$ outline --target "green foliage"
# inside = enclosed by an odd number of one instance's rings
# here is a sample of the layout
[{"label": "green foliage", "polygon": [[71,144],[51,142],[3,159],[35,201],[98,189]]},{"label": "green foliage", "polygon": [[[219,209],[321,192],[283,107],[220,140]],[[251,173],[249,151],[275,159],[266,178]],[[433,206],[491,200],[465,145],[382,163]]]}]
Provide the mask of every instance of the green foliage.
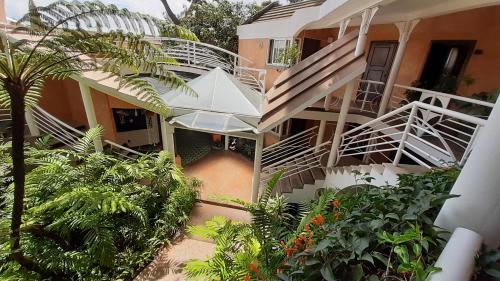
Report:
[{"label": "green foliage", "polygon": [[488,249],[483,245],[481,251],[476,259],[476,266],[474,280],[488,280],[488,278],[495,280],[500,280],[500,250]]},{"label": "green foliage", "polygon": [[[188,39],[197,39],[193,33],[181,27],[169,24],[161,20],[145,15],[118,8],[113,5],[105,5],[98,1],[76,2],[57,1],[45,7],[36,7],[30,2],[29,13],[20,19],[14,32],[24,32],[35,37],[14,41],[2,33],[5,42],[2,46],[0,57],[0,107],[9,107],[10,101],[9,94],[24,95],[25,102],[29,105],[35,104],[40,97],[45,79],[55,79],[62,80],[89,70],[101,70],[108,73],[119,81],[120,87],[128,87],[137,90],[142,99],[149,102],[149,109],[166,114],[167,110],[156,90],[148,82],[138,78],[138,73],[150,73],[156,76],[161,83],[174,88],[180,87],[188,92],[193,92],[181,79],[168,69],[167,65],[176,63],[154,44],[144,39],[143,34],[157,34],[159,29],[170,35]],[[122,70],[123,66],[127,66],[134,74],[126,75]]]},{"label": "green foliage", "polygon": [[300,53],[300,48],[296,41],[290,46],[288,47],[282,52],[278,58],[278,62],[281,64],[285,65],[288,67],[290,67],[294,65],[299,61],[301,52]]},{"label": "green foliage", "polygon": [[[80,140],[81,150],[77,151],[62,150],[48,150],[42,147],[26,147],[27,162],[30,168],[26,178],[25,212],[23,217],[22,234],[22,250],[46,271],[69,280],[129,280],[152,260],[158,249],[180,232],[185,225],[196,200],[198,182],[187,179],[175,164],[170,155],[164,152],[145,156],[133,161],[118,159],[109,155],[91,152],[88,148],[100,132],[100,128],[90,131]],[[34,273],[26,272],[10,259],[8,235],[12,198],[7,196],[0,211],[0,280],[29,280],[40,279]],[[0,146],[0,158],[9,160],[8,145]],[[11,184],[6,190],[10,192],[14,188]],[[1,174],[3,181],[9,174]]]},{"label": "green foliage", "polygon": [[261,7],[254,4],[246,4],[240,1],[234,2],[226,0],[218,1],[202,1],[192,4],[184,13],[183,17],[180,19],[181,25],[195,33],[202,42],[214,45],[238,54],[238,37],[236,33],[237,26],[241,24]]},{"label": "green foliage", "polygon": [[272,192],[283,173],[283,171],[274,176],[269,182],[258,202],[254,203],[248,203],[238,199],[224,198],[224,201],[245,207],[252,215],[252,223],[231,222],[224,218],[216,217],[211,221],[207,222],[206,227],[193,227],[189,229],[190,233],[206,239],[213,239],[216,244],[216,253],[207,261],[194,260],[188,263],[185,270],[190,278],[197,280],[242,280],[254,277],[260,280],[277,280],[275,274],[276,270],[284,260],[284,254],[280,243],[293,229],[292,222],[293,218],[290,214],[290,207],[281,196],[272,196]]},{"label": "green foliage", "polygon": [[[307,221],[303,230],[286,244],[288,259],[280,278],[284,280],[411,280],[424,281],[430,273],[439,270],[432,266],[444,246],[444,241],[439,238],[438,233],[433,226],[434,219],[445,200],[452,197],[449,192],[459,172],[456,168],[447,170],[435,170],[423,175],[401,175],[399,186],[378,188],[364,183],[348,192],[336,194],[326,192],[319,200],[321,208],[317,209],[304,219]],[[325,200],[332,204],[324,204]]]}]

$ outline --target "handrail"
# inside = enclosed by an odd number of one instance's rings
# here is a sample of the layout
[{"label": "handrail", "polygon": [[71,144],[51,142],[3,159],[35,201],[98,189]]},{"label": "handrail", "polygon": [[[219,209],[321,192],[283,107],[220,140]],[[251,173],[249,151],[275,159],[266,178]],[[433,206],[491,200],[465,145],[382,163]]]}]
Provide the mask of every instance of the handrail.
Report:
[{"label": "handrail", "polygon": [[[85,135],[84,133],[76,129],[55,117],[37,105],[32,108],[35,109],[33,112],[35,116],[35,119],[39,118],[39,123],[43,119],[43,128],[51,134],[59,136],[58,140],[71,147],[77,139]],[[102,140],[111,146],[130,153],[141,156],[145,155],[145,154],[123,146],[109,140]],[[56,126],[60,126],[60,130],[53,130],[50,124],[45,122],[55,122]],[[128,156],[114,151],[113,152],[128,158],[132,158]],[[71,132],[74,134],[76,135],[72,135]]]},{"label": "handrail", "polygon": [[453,95],[441,92],[430,90],[419,88],[408,86],[398,84],[394,84],[394,87],[400,88],[408,90],[416,91],[424,93],[428,93],[434,95],[440,96],[456,100],[458,100],[475,104],[492,108],[494,107],[494,103],[492,103],[475,99],[470,98],[456,95]]},{"label": "handrail", "polygon": [[[471,149],[479,128],[484,126],[487,121],[483,119],[440,107],[417,101],[414,101],[382,116],[346,132],[341,135],[341,142],[337,151],[337,164],[341,157],[365,154],[365,159],[371,159],[370,154],[375,153],[379,153],[385,156],[384,152],[397,151],[393,161],[394,166],[398,164],[402,155],[414,154],[410,158],[424,166],[428,166],[423,160],[432,162],[436,165],[446,165],[441,160],[448,162],[457,162],[457,151],[454,151],[449,144],[449,140],[445,139],[446,135],[432,125],[428,123],[426,119],[418,116],[417,112],[432,112],[438,115],[454,118],[475,125],[467,128],[474,128],[474,132],[471,134],[461,132],[467,139],[462,141],[467,145],[458,163],[463,164]],[[396,148],[387,148],[383,146],[391,146],[398,141],[400,145]],[[437,143],[423,137],[437,138]],[[431,153],[435,153],[442,156],[441,158],[435,156]],[[382,124],[387,124],[381,128],[377,128]],[[383,139],[389,136],[389,140]],[[405,151],[407,147],[410,151]],[[402,115],[403,112],[408,115]],[[395,125],[394,122],[400,122]]]},{"label": "handrail", "polygon": [[331,141],[327,141],[317,146],[313,147],[288,157],[284,159],[274,163],[270,165],[265,167],[265,169],[267,169],[271,168],[288,161],[292,159],[296,158],[314,151],[317,149],[327,145],[331,144]]},{"label": "handrail", "polygon": [[251,60],[233,52],[224,49],[217,46],[206,43],[201,42],[199,41],[195,41],[184,39],[179,38],[163,37],[146,36],[145,39],[148,40],[159,40],[176,41],[186,43],[192,43],[220,51],[237,58],[244,60],[251,65],[252,61]]},{"label": "handrail", "polygon": [[318,126],[315,126],[289,137],[278,142],[268,146],[263,149],[263,151],[267,151],[268,150],[285,142],[288,142],[293,139],[305,134],[318,128]]},{"label": "handrail", "polygon": [[342,134],[343,135],[347,135],[360,130],[364,128],[371,127],[371,125],[381,121],[382,120],[400,113],[412,108],[414,106],[416,106],[434,111],[456,118],[472,123],[483,126],[486,124],[486,120],[459,112],[431,105],[422,102],[414,101],[408,104],[407,104],[381,116],[361,125]]}]

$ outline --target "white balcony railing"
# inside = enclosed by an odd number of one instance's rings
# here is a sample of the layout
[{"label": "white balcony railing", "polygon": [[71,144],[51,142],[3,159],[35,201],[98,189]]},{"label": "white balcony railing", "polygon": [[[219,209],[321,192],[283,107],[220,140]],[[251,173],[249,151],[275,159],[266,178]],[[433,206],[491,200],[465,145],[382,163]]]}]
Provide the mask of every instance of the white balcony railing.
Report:
[{"label": "white balcony railing", "polygon": [[147,37],[147,39],[158,44],[163,50],[167,56],[177,61],[169,67],[173,70],[198,74],[202,74],[213,69],[218,67],[238,78],[242,82],[262,93],[265,91],[265,82],[266,70],[262,69],[257,69],[248,67],[253,62],[237,54],[213,45],[205,43],[176,38],[162,37]]},{"label": "white balcony railing", "polygon": [[[457,164],[461,165],[465,162],[471,151],[481,129],[487,123],[484,119],[421,102],[415,101],[396,109],[382,116],[346,132],[341,137],[341,142],[337,154],[337,163],[342,157],[353,156],[363,157],[374,162],[391,162],[395,165],[399,164],[403,155],[420,165],[428,168],[433,167],[442,167]],[[439,120],[446,120],[454,123],[453,127],[445,126],[441,123],[431,123],[424,117],[429,115],[437,116]]]}]

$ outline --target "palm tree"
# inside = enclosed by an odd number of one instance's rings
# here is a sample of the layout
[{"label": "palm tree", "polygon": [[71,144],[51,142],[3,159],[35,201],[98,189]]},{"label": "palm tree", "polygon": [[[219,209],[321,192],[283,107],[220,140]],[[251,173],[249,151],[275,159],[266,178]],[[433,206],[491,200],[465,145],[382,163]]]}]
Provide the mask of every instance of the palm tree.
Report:
[{"label": "palm tree", "polygon": [[[2,30],[0,34],[2,38],[0,61],[0,107],[10,108],[12,123],[12,153],[14,188],[14,195],[11,224],[11,257],[28,270],[43,271],[28,257],[24,256],[20,246],[20,229],[22,221],[25,187],[25,168],[23,146],[24,140],[25,109],[35,104],[39,98],[46,79],[66,79],[86,71],[100,70],[109,73],[119,81],[121,86],[127,86],[135,89],[151,104],[149,109],[166,115],[167,109],[152,85],[145,81],[138,79],[139,72],[148,73],[157,77],[160,82],[174,88],[179,87],[187,91],[191,91],[178,76],[168,70],[166,64],[171,62],[159,48],[139,34],[157,34],[158,30],[167,30],[188,39],[196,39],[195,35],[179,27],[169,25],[163,21],[141,14],[118,8],[113,5],[105,5],[97,1],[80,3],[76,2],[57,1],[45,7],[36,7],[31,0],[29,13],[20,19],[12,33],[27,33],[29,39],[16,40]],[[124,75],[120,70],[125,66],[135,71],[135,75]]]}]

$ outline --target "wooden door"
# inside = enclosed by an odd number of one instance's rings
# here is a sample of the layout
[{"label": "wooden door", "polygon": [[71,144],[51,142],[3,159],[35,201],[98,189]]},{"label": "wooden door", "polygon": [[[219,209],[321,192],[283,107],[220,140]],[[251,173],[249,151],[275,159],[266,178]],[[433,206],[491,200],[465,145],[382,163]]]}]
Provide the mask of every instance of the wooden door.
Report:
[{"label": "wooden door", "polygon": [[[367,59],[367,67],[365,72],[362,77],[363,80],[368,80],[386,82],[391,69],[394,58],[398,45],[398,41],[373,41],[370,46],[370,47]],[[374,93],[375,89],[378,94],[369,93],[366,99],[372,102],[375,107],[378,103],[381,95],[384,89],[383,85],[376,86],[372,85],[369,91]],[[362,93],[366,90],[367,84],[361,82],[359,92]],[[357,100],[365,99],[364,95],[358,95]]]},{"label": "wooden door", "polygon": [[362,79],[371,80],[385,82],[389,74],[393,61],[395,53],[397,49],[398,43],[397,41],[375,41],[371,43],[371,44],[367,60],[367,67]]}]

